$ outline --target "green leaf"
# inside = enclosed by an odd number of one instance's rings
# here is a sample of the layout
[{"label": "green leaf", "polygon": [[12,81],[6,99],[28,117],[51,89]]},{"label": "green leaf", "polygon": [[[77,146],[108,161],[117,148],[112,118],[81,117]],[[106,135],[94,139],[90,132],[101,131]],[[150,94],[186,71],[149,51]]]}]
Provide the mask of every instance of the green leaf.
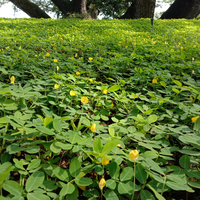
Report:
[{"label": "green leaf", "polygon": [[[46,128],[53,120],[53,118],[51,117],[45,117],[44,121],[43,124]],[[41,121],[43,121],[42,119],[44,118],[41,119],[40,117]]]},{"label": "green leaf", "polygon": [[11,194],[15,196],[19,196],[21,195],[23,191],[23,187],[19,185],[19,183],[15,181],[11,180],[7,180],[3,185],[3,189],[10,193]]},{"label": "green leaf", "polygon": [[166,185],[172,189],[177,191],[182,190],[190,190],[191,188],[185,184],[178,183],[176,182],[168,181],[167,180]]},{"label": "green leaf", "polygon": [[55,135],[55,133],[51,130],[43,126],[36,126],[36,129],[39,131],[48,135]]},{"label": "green leaf", "polygon": [[44,172],[38,171],[35,172],[27,179],[25,189],[26,187],[26,191],[28,192],[32,191],[42,185],[43,182],[45,177]]},{"label": "green leaf", "polygon": [[173,91],[178,94],[180,93],[178,89],[174,88],[172,88]]},{"label": "green leaf", "polygon": [[119,167],[116,162],[111,162],[108,167],[109,171],[109,175],[114,179],[118,179],[119,173],[120,168]]},{"label": "green leaf", "polygon": [[114,92],[120,89],[121,88],[120,85],[114,85],[109,88],[108,89],[109,92]]},{"label": "green leaf", "polygon": [[92,184],[93,183],[92,179],[83,177],[76,177],[75,182],[77,185],[82,186],[88,186]]},{"label": "green leaf", "polygon": [[61,149],[61,147],[56,145],[56,141],[54,141],[50,146],[50,150],[55,153],[60,153]]},{"label": "green leaf", "polygon": [[110,179],[109,179],[107,180],[106,181],[106,187],[107,187],[113,190],[116,188],[116,182],[114,180]]},{"label": "green leaf", "polygon": [[106,143],[102,151],[102,154],[107,155],[109,152],[110,154],[110,151],[114,149],[116,147],[117,147],[118,142],[119,144],[119,139],[114,139]]},{"label": "green leaf", "polygon": [[12,166],[13,165],[9,162],[7,162],[0,165],[0,174],[1,174],[8,169],[8,167]]},{"label": "green leaf", "polygon": [[127,167],[123,168],[123,169],[120,175],[120,180],[123,181],[131,180],[133,177],[134,176],[134,172],[132,167]]},{"label": "green leaf", "polygon": [[56,132],[60,133],[62,131],[62,127],[61,123],[59,119],[54,119],[53,122],[53,126],[56,131]]},{"label": "green leaf", "polygon": [[109,130],[108,128],[109,133],[113,138],[115,134],[115,132],[114,128],[109,126]]},{"label": "green leaf", "polygon": [[180,87],[182,87],[182,83],[177,80],[174,80],[173,78],[173,82]]},{"label": "green leaf", "polygon": [[150,192],[146,190],[142,190],[141,193],[141,200],[155,200],[154,195],[153,197],[152,193],[150,193]]},{"label": "green leaf", "polygon": [[119,194],[132,194],[133,192],[133,187],[130,186],[129,183],[125,183],[121,182],[118,184],[118,190]]},{"label": "green leaf", "polygon": [[20,169],[25,170],[25,167],[24,169],[22,161],[15,158],[13,160],[15,164],[16,167]]},{"label": "green leaf", "polygon": [[41,193],[37,193],[35,192],[33,193],[28,193],[27,195],[27,199],[30,200],[50,200],[50,197]]},{"label": "green leaf", "polygon": [[78,143],[80,141],[80,137],[77,131],[72,131],[69,133],[71,133],[69,137],[69,141],[73,144]]},{"label": "green leaf", "polygon": [[164,87],[166,87],[166,83],[164,81],[160,81],[160,84]]},{"label": "green leaf", "polygon": [[10,200],[10,197],[9,199],[5,197],[1,196],[0,195],[0,200]]},{"label": "green leaf", "polygon": [[156,191],[151,185],[147,184],[147,185],[154,193],[158,200],[166,200],[163,196]]},{"label": "green leaf", "polygon": [[142,184],[144,184],[146,182],[147,178],[147,172],[146,172],[141,164],[137,164],[136,167],[136,179]]},{"label": "green leaf", "polygon": [[75,186],[71,183],[70,182],[66,184],[65,183],[64,188],[63,186],[60,192],[60,196],[64,196],[68,194],[72,194],[75,190]]},{"label": "green leaf", "polygon": [[6,148],[7,153],[8,151],[10,155],[11,154],[14,154],[18,152],[26,150],[26,148],[24,147],[19,147],[19,144],[15,143],[14,143],[10,145]]},{"label": "green leaf", "polygon": [[188,182],[188,184],[192,187],[200,189],[200,183],[192,182]]},{"label": "green leaf", "polygon": [[144,163],[147,167],[150,167],[150,169],[155,171],[156,172],[161,174],[164,175],[163,171],[156,162],[155,162],[151,159],[150,158],[146,158],[146,162],[145,160]]},{"label": "green leaf", "polygon": [[81,165],[77,157],[76,157],[72,159],[70,164],[69,169],[70,174],[74,177],[77,177],[79,174],[81,170]]},{"label": "green leaf", "polygon": [[154,151],[145,151],[143,155],[145,158],[149,158],[154,159],[158,157],[158,153]]},{"label": "green leaf", "polygon": [[62,169],[62,168],[58,166],[54,166],[53,170],[52,170],[54,175],[59,179],[63,181],[64,181],[68,182],[69,180],[69,175],[66,169]]},{"label": "green leaf", "polygon": [[119,199],[116,193],[112,190],[107,189],[104,195],[106,199],[107,200],[119,200]]},{"label": "green leaf", "polygon": [[27,148],[26,151],[30,154],[35,154],[39,152],[40,151],[40,147],[38,146],[31,146]]},{"label": "green leaf", "polygon": [[34,159],[30,161],[32,162],[28,165],[27,170],[32,170],[37,168],[37,166],[38,168],[41,162],[41,160],[39,159]]},{"label": "green leaf", "polygon": [[103,152],[102,151],[102,147],[101,140],[99,137],[97,138],[93,141],[93,151],[99,153]]},{"label": "green leaf", "polygon": [[56,141],[55,144],[56,147],[60,147],[62,149],[66,150],[70,150],[72,147],[72,145],[67,143],[62,143],[58,141]]},{"label": "green leaf", "polygon": [[157,120],[157,115],[151,115],[147,118],[150,124],[151,123],[158,121]]},{"label": "green leaf", "polygon": [[3,184],[5,180],[8,175],[15,167],[13,166],[9,166],[4,172],[0,174],[0,192],[3,186]]},{"label": "green leaf", "polygon": [[182,158],[179,159],[179,163],[182,168],[189,168],[190,166],[190,159],[188,155],[184,155],[180,157]]}]

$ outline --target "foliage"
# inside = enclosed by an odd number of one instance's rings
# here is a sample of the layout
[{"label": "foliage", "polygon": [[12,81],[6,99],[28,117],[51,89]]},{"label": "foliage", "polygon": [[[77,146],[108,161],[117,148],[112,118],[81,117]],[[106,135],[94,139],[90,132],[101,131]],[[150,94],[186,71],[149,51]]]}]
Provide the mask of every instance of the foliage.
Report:
[{"label": "foliage", "polygon": [[[0,143],[0,199],[29,199],[56,199],[87,199],[91,200],[100,198],[121,200],[134,198],[163,200],[168,197],[178,199],[181,192],[189,191],[189,196],[200,188],[200,174],[199,170],[200,156],[200,104],[200,69],[199,22],[195,20],[155,20],[153,30],[149,19],[133,20],[86,20],[74,19],[68,20],[38,19],[0,19]],[[130,152],[136,152],[135,158]]]}]

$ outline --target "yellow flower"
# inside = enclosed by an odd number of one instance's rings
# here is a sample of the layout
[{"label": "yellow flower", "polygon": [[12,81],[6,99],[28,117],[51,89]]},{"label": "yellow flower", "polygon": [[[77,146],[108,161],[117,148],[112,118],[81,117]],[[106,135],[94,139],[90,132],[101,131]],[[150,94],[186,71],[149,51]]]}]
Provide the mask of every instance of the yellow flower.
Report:
[{"label": "yellow flower", "polygon": [[139,152],[136,150],[132,150],[129,154],[129,158],[130,160],[135,162],[139,157]]},{"label": "yellow flower", "polygon": [[18,53],[17,55],[18,59],[20,57]]},{"label": "yellow flower", "polygon": [[183,49],[182,45],[181,48],[182,49]]},{"label": "yellow flower", "polygon": [[122,146],[119,144],[116,146],[120,148]]},{"label": "yellow flower", "polygon": [[57,71],[59,70],[59,66],[56,67]]},{"label": "yellow flower", "polygon": [[158,77],[154,77],[152,81],[152,83],[157,83]]},{"label": "yellow flower", "polygon": [[192,62],[193,61],[196,59],[192,58]]},{"label": "yellow flower", "polygon": [[96,132],[96,124],[94,122],[90,130],[93,132]]},{"label": "yellow flower", "polygon": [[109,164],[109,160],[106,160],[108,159],[104,156],[102,160],[102,165],[108,165]]},{"label": "yellow flower", "polygon": [[133,44],[136,45],[136,43]]},{"label": "yellow flower", "polygon": [[71,60],[74,60],[74,57],[71,57]]},{"label": "yellow flower", "polygon": [[131,53],[131,57],[132,56],[135,54]]},{"label": "yellow flower", "polygon": [[92,61],[94,59],[91,57],[89,57],[89,60]]},{"label": "yellow flower", "polygon": [[76,75],[80,75],[80,72],[76,72]]},{"label": "yellow flower", "polygon": [[193,69],[192,71],[193,75],[195,72]]},{"label": "yellow flower", "polygon": [[54,59],[54,62],[58,62],[58,60],[56,59]]},{"label": "yellow flower", "polygon": [[46,56],[50,56],[50,53],[46,53]]},{"label": "yellow flower", "polygon": [[77,57],[77,55],[78,57],[77,52],[74,57]]},{"label": "yellow flower", "polygon": [[20,45],[19,50],[21,50],[21,46]]},{"label": "yellow flower", "polygon": [[113,107],[115,105],[113,103],[109,106]]},{"label": "yellow flower", "polygon": [[11,76],[10,80],[12,85],[13,83],[14,85],[15,77],[14,76]]},{"label": "yellow flower", "polygon": [[107,94],[107,90],[105,88],[102,92],[103,94]]},{"label": "yellow flower", "polygon": [[93,79],[89,79],[90,82],[93,82]]},{"label": "yellow flower", "polygon": [[57,85],[56,83],[54,86],[55,89],[58,89],[59,87],[58,83]]},{"label": "yellow flower", "polygon": [[37,57],[37,55],[34,56]]},{"label": "yellow flower", "polygon": [[200,116],[197,116],[192,118],[192,122],[195,123],[199,117]]},{"label": "yellow flower", "polygon": [[70,96],[75,96],[75,91],[71,90],[70,92]]},{"label": "yellow flower", "polygon": [[128,46],[125,46],[126,49]]},{"label": "yellow flower", "polygon": [[81,99],[81,101],[83,104],[87,104],[89,101],[87,97],[83,96]]},{"label": "yellow flower", "polygon": [[45,56],[43,56],[43,59],[45,59]]},{"label": "yellow flower", "polygon": [[192,47],[196,48],[196,45],[195,45]]},{"label": "yellow flower", "polygon": [[99,187],[101,190],[105,187],[106,183],[105,179],[103,178],[102,177],[99,183]]}]

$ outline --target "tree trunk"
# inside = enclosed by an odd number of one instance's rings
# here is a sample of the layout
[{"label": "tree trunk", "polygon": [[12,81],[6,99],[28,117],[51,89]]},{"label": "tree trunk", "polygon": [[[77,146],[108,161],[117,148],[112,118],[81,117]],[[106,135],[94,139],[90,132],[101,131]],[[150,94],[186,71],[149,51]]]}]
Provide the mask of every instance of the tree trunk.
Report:
[{"label": "tree trunk", "polygon": [[131,5],[127,10],[125,14],[119,19],[131,19],[148,18],[153,18],[154,14],[155,7],[156,1],[157,0],[134,0]]},{"label": "tree trunk", "polygon": [[197,17],[200,13],[200,0],[175,0],[175,1],[169,8],[166,12],[165,11],[161,17],[161,19],[166,19],[177,18],[175,19],[181,18],[192,19]]},{"label": "tree trunk", "polygon": [[9,0],[20,9],[30,16],[30,17],[37,18],[49,18],[51,17],[47,14],[35,4],[33,3],[29,0]]}]

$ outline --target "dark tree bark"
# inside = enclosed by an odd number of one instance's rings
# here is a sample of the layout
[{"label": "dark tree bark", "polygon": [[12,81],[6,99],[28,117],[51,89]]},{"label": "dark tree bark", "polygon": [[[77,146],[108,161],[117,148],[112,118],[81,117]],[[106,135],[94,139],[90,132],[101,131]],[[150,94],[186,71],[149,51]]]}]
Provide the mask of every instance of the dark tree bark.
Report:
[{"label": "dark tree bark", "polygon": [[69,14],[77,13],[79,14],[83,14],[84,16],[84,18],[96,19],[98,14],[96,15],[93,14],[95,13],[91,13],[91,14],[87,12],[87,0],[75,0],[71,1],[59,0],[51,0],[59,9],[66,17],[70,15]]},{"label": "dark tree bark", "polygon": [[165,11],[161,17],[161,19],[168,19],[177,18],[175,19],[181,18],[192,19],[196,17],[200,14],[200,0],[175,0],[175,1],[169,8],[166,12]]},{"label": "dark tree bark", "polygon": [[51,17],[47,14],[35,4],[33,3],[29,0],[9,0],[20,9],[30,16],[30,17],[35,18],[49,18]]},{"label": "dark tree bark", "polygon": [[153,18],[154,14],[155,7],[156,1],[157,0],[134,0],[131,5],[127,10],[125,14],[119,19],[131,19],[148,18]]}]

